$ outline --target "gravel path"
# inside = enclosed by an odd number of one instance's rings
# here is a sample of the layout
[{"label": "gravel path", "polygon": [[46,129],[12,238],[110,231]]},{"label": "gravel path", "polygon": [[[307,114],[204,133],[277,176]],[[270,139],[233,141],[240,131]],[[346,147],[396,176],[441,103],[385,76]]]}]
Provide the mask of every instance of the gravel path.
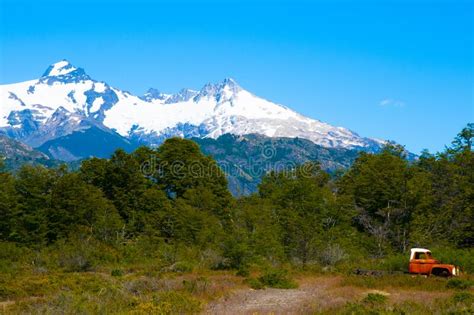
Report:
[{"label": "gravel path", "polygon": [[206,314],[305,314],[315,310],[343,304],[358,294],[358,290],[350,292],[341,292],[335,296],[335,284],[336,280],[320,279],[313,279],[312,281],[300,284],[300,287],[296,289],[274,289],[270,288],[262,290],[245,289],[236,291],[228,297],[209,304],[207,308],[204,312]]},{"label": "gravel path", "polygon": [[266,289],[262,290],[244,289],[237,290],[228,296],[219,300],[209,303],[203,314],[250,314],[254,315],[275,314],[310,314],[322,310],[326,310],[343,306],[349,301],[356,302],[361,300],[369,293],[376,293],[386,295],[389,299],[391,303],[397,303],[410,301],[423,304],[441,298],[447,298],[452,294],[451,292],[423,291],[396,289],[392,288],[383,291],[366,289],[358,287],[340,285],[341,277],[315,277],[317,278],[304,279],[299,281],[299,288],[295,289]]}]

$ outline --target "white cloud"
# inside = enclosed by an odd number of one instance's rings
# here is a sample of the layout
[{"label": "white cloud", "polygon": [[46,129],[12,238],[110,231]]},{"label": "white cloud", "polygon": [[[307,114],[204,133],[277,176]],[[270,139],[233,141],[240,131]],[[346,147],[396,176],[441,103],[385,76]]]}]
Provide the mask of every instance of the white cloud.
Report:
[{"label": "white cloud", "polygon": [[385,107],[403,107],[407,104],[406,103],[400,100],[393,99],[387,98],[389,99],[384,99],[379,102],[379,105]]}]

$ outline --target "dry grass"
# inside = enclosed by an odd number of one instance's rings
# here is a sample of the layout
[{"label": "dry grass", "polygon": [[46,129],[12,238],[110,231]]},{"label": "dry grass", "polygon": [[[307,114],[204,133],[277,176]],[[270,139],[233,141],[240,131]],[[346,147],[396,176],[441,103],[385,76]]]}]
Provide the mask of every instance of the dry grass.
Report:
[{"label": "dry grass", "polygon": [[226,272],[180,273],[170,273],[146,276],[141,272],[128,272],[118,276],[113,276],[109,273],[103,271],[99,272],[71,273],[49,273],[38,275],[26,274],[0,282],[0,291],[4,295],[0,300],[0,313],[5,314],[30,313],[40,314],[105,313],[113,314],[134,312],[143,313],[161,313],[165,314],[184,313],[194,313],[200,311],[208,302],[225,297],[231,291],[243,287],[243,279]]},{"label": "dry grass", "polygon": [[[415,282],[419,286],[407,289],[407,285],[395,287],[402,280],[397,276],[393,276],[395,281],[390,284],[390,276],[384,278],[386,285],[381,284],[382,279],[370,281],[386,289],[370,289],[358,282],[354,285],[354,280],[345,276],[306,276],[298,278],[299,288],[287,290],[272,289],[260,290],[239,290],[229,297],[209,304],[204,313],[211,314],[355,314],[378,313],[390,314],[395,313],[404,313],[441,314],[448,311],[469,310],[469,305],[454,303],[451,298],[456,292],[440,285],[429,290],[423,290],[431,284],[430,280],[423,278],[421,279],[428,280],[426,284]],[[381,305],[366,302],[368,294],[385,296],[384,301]],[[411,276],[405,275],[406,280],[410,283]]]},{"label": "dry grass", "polygon": [[[32,313],[40,314],[97,313],[119,314],[135,312],[139,314],[152,313],[172,314],[177,313],[192,313],[201,312],[211,314],[297,314],[326,313],[337,314],[364,313],[374,310],[379,313],[389,313],[398,309],[408,313],[416,313],[425,308],[427,314],[436,314],[436,309],[448,311],[469,310],[471,301],[469,296],[454,301],[452,297],[457,292],[474,293],[474,289],[460,290],[447,288],[447,279],[414,277],[407,275],[399,275],[380,277],[361,277],[338,275],[312,275],[305,273],[295,277],[298,287],[294,289],[276,289],[254,290],[250,289],[243,278],[235,276],[233,272],[199,270],[187,273],[171,272],[151,272],[148,265],[145,270],[138,267],[129,268],[120,273],[105,269],[94,272],[72,273],[63,272],[27,273],[0,279],[0,314]],[[382,305],[367,305],[365,298],[370,294],[387,296]]]}]

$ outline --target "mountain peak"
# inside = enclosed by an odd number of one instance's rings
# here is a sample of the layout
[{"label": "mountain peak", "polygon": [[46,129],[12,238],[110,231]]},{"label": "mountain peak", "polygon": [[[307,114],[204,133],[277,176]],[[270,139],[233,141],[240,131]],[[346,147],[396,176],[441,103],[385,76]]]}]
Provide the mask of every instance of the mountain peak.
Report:
[{"label": "mountain peak", "polygon": [[42,76],[40,80],[45,80],[49,84],[56,81],[60,81],[66,83],[77,82],[83,80],[90,80],[90,77],[85,73],[84,69],[76,67],[67,60],[63,58],[63,60],[57,62],[50,65],[46,70]]},{"label": "mountain peak", "polygon": [[230,77],[228,77],[224,79],[222,83],[223,86],[236,87],[240,87],[236,81],[232,78]]},{"label": "mountain peak", "polygon": [[232,78],[225,78],[221,83],[217,85],[218,89],[221,93],[219,94],[225,94],[230,97],[243,90],[239,84]]},{"label": "mountain peak", "polygon": [[237,83],[234,79],[230,78],[225,78],[222,82],[215,84],[207,83],[201,90],[197,96],[198,100],[204,97],[213,97],[219,102],[231,99],[240,91],[243,90]]},{"label": "mountain peak", "polygon": [[166,101],[167,104],[169,104],[188,101],[196,96],[200,92],[187,88],[183,88],[177,93],[170,96]]},{"label": "mountain peak", "polygon": [[55,76],[64,75],[72,72],[78,69],[70,63],[70,62],[65,59],[62,60],[57,62],[50,65],[46,70],[43,75],[43,77],[48,76]]},{"label": "mountain peak", "polygon": [[146,93],[142,96],[140,98],[145,101],[150,102],[154,100],[162,100],[166,99],[167,96],[159,91],[158,89],[154,88],[149,88]]}]

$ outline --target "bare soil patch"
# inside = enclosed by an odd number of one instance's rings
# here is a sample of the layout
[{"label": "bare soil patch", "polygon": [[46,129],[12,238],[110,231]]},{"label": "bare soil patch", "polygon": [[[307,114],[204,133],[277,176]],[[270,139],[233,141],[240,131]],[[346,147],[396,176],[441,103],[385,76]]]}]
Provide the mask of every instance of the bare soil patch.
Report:
[{"label": "bare soil patch", "polygon": [[243,289],[236,290],[231,294],[219,300],[209,303],[203,314],[305,314],[334,309],[342,306],[348,302],[356,302],[361,300],[369,293],[377,293],[386,295],[391,303],[398,303],[406,301],[411,301],[419,303],[428,303],[434,299],[447,297],[451,294],[448,292],[435,292],[398,290],[392,288],[381,291],[372,290],[350,286],[341,286],[341,277],[319,277],[300,279],[298,289],[276,289],[268,288],[263,290]]}]

